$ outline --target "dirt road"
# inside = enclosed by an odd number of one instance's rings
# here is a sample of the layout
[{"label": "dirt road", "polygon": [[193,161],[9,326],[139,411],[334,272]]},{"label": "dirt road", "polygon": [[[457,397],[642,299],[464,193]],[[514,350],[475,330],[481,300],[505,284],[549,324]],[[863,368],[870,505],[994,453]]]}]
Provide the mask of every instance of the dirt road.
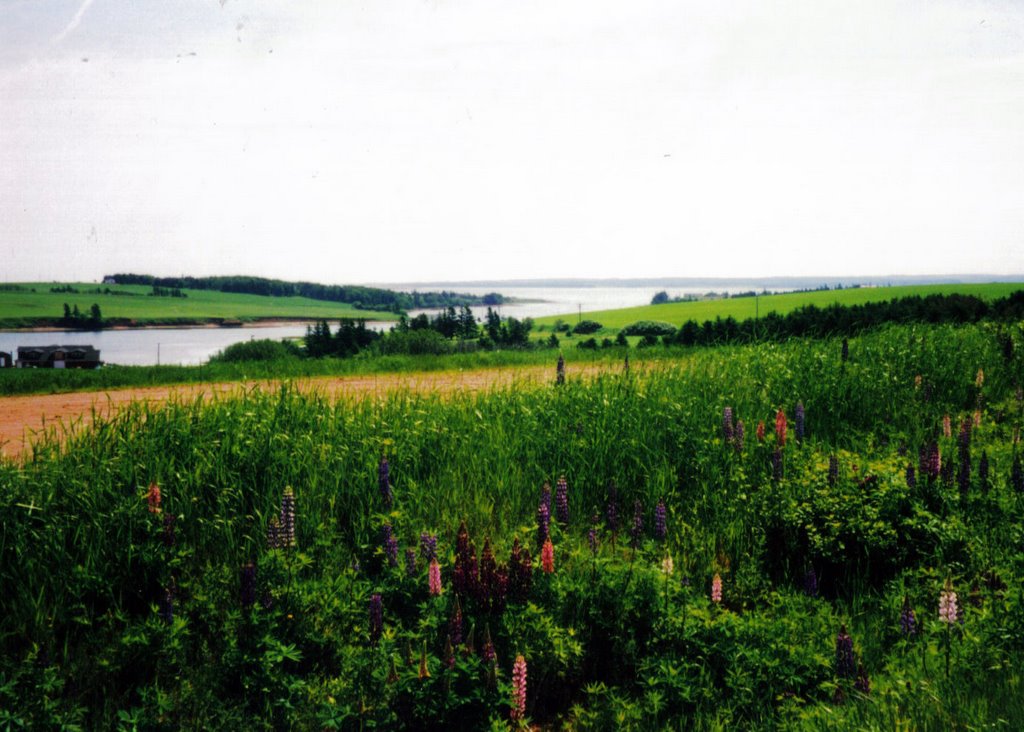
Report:
[{"label": "dirt road", "polygon": [[[198,397],[207,398],[236,391],[243,388],[277,389],[281,381],[259,381],[185,385],[49,395],[18,396],[0,398],[0,453],[12,457],[27,455],[36,434],[45,429],[59,426],[76,429],[89,424],[95,415],[105,418],[131,402],[163,403],[173,398],[192,400]],[[554,380],[554,369],[549,366],[537,367],[513,367],[473,370],[297,379],[292,382],[300,391],[316,391],[335,398],[348,398],[402,391],[449,393],[457,391],[472,392],[503,387],[516,383],[537,383]],[[570,377],[591,376],[603,370],[600,365],[578,366],[570,372]]]}]

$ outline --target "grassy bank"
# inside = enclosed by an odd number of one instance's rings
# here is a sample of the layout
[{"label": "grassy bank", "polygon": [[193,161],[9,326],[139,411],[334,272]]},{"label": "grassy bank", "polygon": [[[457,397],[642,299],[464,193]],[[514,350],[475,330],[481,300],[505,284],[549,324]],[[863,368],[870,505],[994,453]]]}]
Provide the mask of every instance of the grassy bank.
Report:
[{"label": "grassy bank", "polygon": [[[1022,426],[1022,341],[1009,354],[991,326],[896,326],[850,339],[847,359],[836,339],[690,351],[684,360],[598,378],[449,396],[407,394],[339,404],[288,389],[158,409],[140,405],[61,444],[42,445],[27,465],[0,465],[0,716],[7,725],[224,729],[505,728],[519,707],[530,724],[579,729],[765,729],[1020,728],[1024,723],[1024,551],[1024,480],[1016,436]],[[527,670],[525,690],[514,695],[513,666],[519,656]],[[937,613],[944,587],[956,617]]]},{"label": "grassy bank", "polygon": [[[877,287],[794,293],[748,297],[671,303],[584,313],[586,319],[600,322],[607,332],[612,333],[632,323],[643,320],[662,321],[678,326],[688,320],[702,321],[731,317],[737,320],[747,320],[773,312],[784,314],[807,305],[825,307],[834,304],[857,305],[914,296],[924,297],[934,294],[954,294],[973,295],[986,300],[1004,297],[1022,288],[1022,283],[995,283],[991,284],[967,284]],[[578,318],[576,312],[564,315],[539,318],[535,321],[539,329],[550,329],[558,319],[572,325]]]},{"label": "grassy bank", "polygon": [[[182,325],[218,322],[226,320],[243,322],[274,319],[335,320],[343,318],[360,318],[370,320],[392,320],[397,317],[394,313],[358,310],[349,305],[299,297],[275,297],[229,293],[207,290],[182,290],[186,297],[150,296],[152,288],[144,286],[116,285],[98,285],[94,283],[19,283],[14,290],[9,284],[0,289],[0,328],[10,329],[60,325],[65,303],[87,317],[93,304],[99,304],[104,321],[140,325]],[[51,292],[51,288],[69,287],[78,292]]]}]

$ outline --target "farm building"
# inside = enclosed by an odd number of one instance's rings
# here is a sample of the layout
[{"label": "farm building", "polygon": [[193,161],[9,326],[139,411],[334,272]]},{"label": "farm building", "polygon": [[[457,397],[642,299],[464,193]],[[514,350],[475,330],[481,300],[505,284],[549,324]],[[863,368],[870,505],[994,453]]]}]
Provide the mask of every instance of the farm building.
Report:
[{"label": "farm building", "polygon": [[18,368],[32,367],[55,368],[96,368],[101,365],[100,352],[91,346],[75,345],[52,345],[45,346],[19,347],[16,364]]},{"label": "farm building", "polygon": [[8,353],[0,351],[0,368],[8,368],[14,366],[12,355]]}]

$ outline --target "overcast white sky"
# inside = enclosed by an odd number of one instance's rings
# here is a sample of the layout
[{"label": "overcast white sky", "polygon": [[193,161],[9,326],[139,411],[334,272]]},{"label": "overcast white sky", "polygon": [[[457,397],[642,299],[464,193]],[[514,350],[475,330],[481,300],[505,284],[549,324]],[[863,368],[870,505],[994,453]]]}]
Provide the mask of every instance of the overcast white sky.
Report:
[{"label": "overcast white sky", "polygon": [[366,0],[0,0],[0,280],[92,279],[127,270],[164,275],[242,273],[330,282],[387,282],[486,278],[1024,273],[1024,3],[954,0],[664,0]]}]

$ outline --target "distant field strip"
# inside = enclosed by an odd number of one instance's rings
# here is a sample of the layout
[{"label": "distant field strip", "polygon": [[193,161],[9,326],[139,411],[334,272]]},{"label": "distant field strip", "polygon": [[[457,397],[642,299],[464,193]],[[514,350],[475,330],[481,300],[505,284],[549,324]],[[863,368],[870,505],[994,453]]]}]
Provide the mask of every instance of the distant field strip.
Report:
[{"label": "distant field strip", "polygon": [[[184,290],[185,298],[150,296],[151,288],[147,286],[117,285],[98,285],[94,283],[69,283],[78,293],[50,292],[51,288],[65,285],[67,283],[23,283],[18,290],[0,289],[0,326],[13,327],[29,326],[41,319],[58,319],[62,317],[64,303],[88,316],[92,304],[99,305],[104,319],[130,319],[139,323],[187,321],[214,319],[243,320],[286,318],[307,318],[311,320],[350,318],[389,320],[397,318],[394,313],[356,309],[352,305],[297,297],[278,297],[231,293],[208,290]],[[109,288],[112,294],[96,293],[96,287],[103,291]]]},{"label": "distant field strip", "polygon": [[[688,320],[701,321],[732,317],[740,321],[764,315],[772,311],[785,314],[805,305],[824,307],[835,304],[849,306],[915,296],[959,294],[972,295],[988,300],[1004,297],[1017,290],[1024,289],[1024,283],[995,283],[991,284],[960,284],[863,288],[793,293],[689,302],[678,302],[621,309],[585,312],[585,318],[599,322],[606,328],[616,330],[641,320],[664,321],[678,326]],[[558,316],[549,316],[536,319],[536,325],[550,326],[560,319],[572,324],[576,322],[577,312]]]}]

